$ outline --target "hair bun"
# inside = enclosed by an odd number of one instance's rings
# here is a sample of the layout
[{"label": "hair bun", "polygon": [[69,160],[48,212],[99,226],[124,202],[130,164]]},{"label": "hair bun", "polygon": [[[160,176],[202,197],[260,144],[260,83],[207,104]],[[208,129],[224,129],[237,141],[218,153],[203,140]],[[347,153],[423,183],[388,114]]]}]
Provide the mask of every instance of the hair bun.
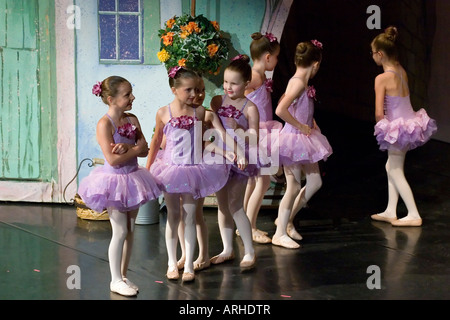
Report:
[{"label": "hair bun", "polygon": [[398,30],[395,26],[391,26],[387,28],[386,27],[385,34],[387,39],[393,42],[395,42],[397,38],[398,34]]},{"label": "hair bun", "polygon": [[306,42],[302,42],[297,45],[297,47],[296,52],[301,55],[302,55],[306,53],[308,49],[308,44],[307,46]]},{"label": "hair bun", "polygon": [[253,40],[258,40],[262,38],[263,36],[260,32],[256,32],[252,34],[251,37]]}]

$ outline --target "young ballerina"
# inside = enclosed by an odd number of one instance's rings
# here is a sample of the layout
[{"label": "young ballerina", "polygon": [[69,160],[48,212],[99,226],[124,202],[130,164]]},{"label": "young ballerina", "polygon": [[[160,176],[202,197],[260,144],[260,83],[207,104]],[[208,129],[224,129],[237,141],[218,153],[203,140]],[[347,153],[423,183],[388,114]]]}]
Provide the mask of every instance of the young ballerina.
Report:
[{"label": "young ballerina", "polygon": [[[196,242],[196,212],[204,197],[214,193],[226,184],[230,166],[222,164],[207,164],[202,161],[202,145],[198,146],[197,142],[202,140],[202,125],[205,115],[205,109],[194,104],[199,79],[199,75],[194,71],[178,67],[169,70],[169,83],[175,99],[168,105],[157,110],[155,132],[152,139],[148,156],[147,167],[154,176],[163,186],[163,192],[167,208],[166,241],[168,256],[168,262],[167,279],[174,280],[179,278],[176,255],[178,239],[178,228],[181,218],[184,222],[186,256],[182,281],[191,281],[195,279],[193,258]],[[155,160],[164,135],[166,139],[165,149],[161,153],[156,162]]]},{"label": "young ballerina", "polygon": [[132,251],[135,220],[140,206],[153,199],[158,198],[161,194],[160,188],[150,173],[144,168],[138,166],[137,157],[146,157],[148,152],[148,145],[143,134],[137,117],[127,112],[131,110],[134,99],[131,85],[126,79],[116,76],[112,76],[94,86],[93,93],[102,98],[103,102],[109,106],[107,113],[100,119],[97,125],[97,139],[106,161],[103,167],[96,168],[85,178],[81,181],[78,192],[81,197],[88,207],[100,212],[107,208],[112,229],[112,238],[109,246],[108,253],[111,276],[110,291],[126,296],[133,296],[137,294],[139,288],[127,278],[127,271]]},{"label": "young ballerina", "polygon": [[[253,61],[252,74],[252,79],[245,92],[247,98],[257,106],[259,113],[259,132],[260,148],[266,148],[269,154],[272,143],[270,136],[270,132],[275,129],[282,130],[282,124],[277,121],[273,121],[273,114],[271,94],[272,90],[272,80],[266,78],[265,71],[273,71],[278,62],[278,57],[280,50],[280,46],[276,37],[271,34],[262,35],[259,31],[251,35],[253,40],[250,46],[251,56]],[[265,195],[270,186],[270,174],[261,174],[261,170],[256,177],[249,177],[244,202],[244,208],[251,223],[253,241],[264,244],[272,242],[266,232],[259,230],[256,225],[257,217]],[[270,165],[279,165],[277,163]]]},{"label": "young ballerina", "polygon": [[[422,219],[417,208],[412,191],[404,175],[404,162],[407,151],[411,150],[426,143],[437,130],[436,122],[428,116],[424,109],[415,112],[411,106],[408,79],[406,72],[399,62],[396,41],[398,33],[396,27],[389,27],[371,42],[371,54],[376,64],[383,67],[384,72],[375,78],[375,115],[376,119],[375,134],[380,150],[388,150],[388,158],[386,166],[388,181],[388,203],[385,211],[371,216],[373,220],[388,222],[395,226],[422,226]],[[399,196],[403,199],[408,211],[407,217],[398,219],[396,210]]]},{"label": "young ballerina", "polygon": [[[305,206],[314,194],[320,189],[322,183],[318,161],[327,159],[332,153],[332,149],[326,137],[322,134],[313,117],[314,109],[315,89],[307,83],[317,74],[322,60],[322,44],[316,40],[311,41],[302,42],[297,45],[295,57],[296,71],[294,75],[289,81],[284,95],[281,99],[276,109],[276,115],[286,122],[280,134],[280,161],[283,166],[286,179],[286,189],[279,206],[276,231],[272,238],[272,244],[294,249],[301,246],[294,240],[302,240],[301,236],[295,229],[293,222],[295,216],[300,209]],[[301,179],[302,171],[306,176],[306,185],[301,188]]]},{"label": "young ballerina", "polygon": [[[233,59],[224,72],[224,95],[215,96],[211,101],[211,108],[219,116],[223,126],[231,136],[235,135],[238,143],[245,150],[248,163],[247,167],[233,165],[230,171],[230,176],[225,187],[216,193],[218,204],[218,215],[219,227],[224,251],[210,259],[212,264],[219,264],[234,259],[233,243],[234,227],[235,223],[244,245],[245,254],[240,263],[241,268],[250,268],[255,265],[256,259],[252,241],[251,225],[243,207],[245,190],[249,176],[254,176],[258,173],[257,155],[252,153],[256,153],[258,138],[259,115],[257,107],[245,97],[245,89],[251,80],[252,74],[249,57],[245,55],[240,55]],[[249,138],[249,146],[245,145],[245,136]]]},{"label": "young ballerina", "polygon": [[[203,214],[203,210],[204,198],[201,198],[196,213],[196,226],[198,245],[198,256],[194,263],[194,271],[199,271],[209,267],[210,263],[207,226]],[[205,117],[203,125],[205,131],[213,128],[217,129],[219,134],[226,135],[226,133],[218,117],[213,111],[205,109]],[[185,226],[182,219],[179,226],[178,232],[181,250],[181,256],[177,263],[178,269],[183,269],[186,257],[186,252],[184,240],[184,230]],[[198,83],[197,93],[193,103],[200,108],[203,108],[203,104],[205,97],[205,84],[203,78],[201,77]],[[214,150],[233,163],[235,157],[235,153],[221,154],[222,149],[218,148]]]}]

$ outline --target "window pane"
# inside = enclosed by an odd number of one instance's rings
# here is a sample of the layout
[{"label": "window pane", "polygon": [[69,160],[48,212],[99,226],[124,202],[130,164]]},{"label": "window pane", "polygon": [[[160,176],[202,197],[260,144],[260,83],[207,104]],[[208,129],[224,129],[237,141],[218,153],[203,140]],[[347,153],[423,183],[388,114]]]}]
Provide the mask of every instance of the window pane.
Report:
[{"label": "window pane", "polygon": [[116,46],[116,19],[114,15],[99,15],[100,29],[100,48],[101,46],[100,55],[100,59],[117,59]]},{"label": "window pane", "polygon": [[139,12],[139,0],[119,0],[119,11],[122,12]]},{"label": "window pane", "polygon": [[99,0],[99,11],[116,11],[115,4],[116,4],[116,0]]},{"label": "window pane", "polygon": [[139,16],[120,16],[119,21],[119,28],[120,36],[119,40],[120,46],[120,59],[133,60],[139,60]]}]

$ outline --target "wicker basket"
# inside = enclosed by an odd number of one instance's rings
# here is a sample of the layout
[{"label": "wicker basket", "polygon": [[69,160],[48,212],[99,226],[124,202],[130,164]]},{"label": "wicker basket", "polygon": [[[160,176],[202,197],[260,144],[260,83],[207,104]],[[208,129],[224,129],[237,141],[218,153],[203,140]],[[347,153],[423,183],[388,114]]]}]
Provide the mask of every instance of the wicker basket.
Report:
[{"label": "wicker basket", "polygon": [[101,213],[95,211],[87,207],[86,205],[78,194],[76,194],[74,200],[74,204],[76,208],[76,212],[78,217],[82,219],[89,220],[99,220],[103,221],[105,220],[109,220],[109,216],[107,212],[107,210],[105,210]]}]

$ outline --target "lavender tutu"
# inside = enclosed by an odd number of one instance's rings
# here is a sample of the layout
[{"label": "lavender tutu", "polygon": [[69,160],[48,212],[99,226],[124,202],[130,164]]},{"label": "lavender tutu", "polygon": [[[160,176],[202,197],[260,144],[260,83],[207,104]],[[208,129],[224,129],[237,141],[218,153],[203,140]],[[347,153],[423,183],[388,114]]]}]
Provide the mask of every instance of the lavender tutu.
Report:
[{"label": "lavender tutu", "polygon": [[387,150],[406,151],[414,149],[426,143],[437,130],[436,120],[430,118],[424,109],[414,112],[410,102],[410,96],[402,97],[397,97],[385,96],[385,108],[386,116],[375,125],[375,134],[380,150]]},{"label": "lavender tutu", "polygon": [[[187,193],[192,195],[194,199],[204,198],[222,189],[228,180],[230,165],[226,164],[224,159],[220,160],[215,163],[205,162],[202,157],[202,153],[201,143],[198,151],[195,147],[195,129],[196,117],[172,117],[169,104],[169,109],[171,120],[167,122],[163,130],[167,141],[165,149],[159,151],[155,160],[150,169],[150,171],[155,178],[162,186],[164,192],[171,193]],[[203,132],[199,130],[200,135]]]},{"label": "lavender tutu", "polygon": [[[142,205],[151,200],[158,198],[162,193],[159,186],[148,170],[138,165],[137,158],[134,158],[123,164],[114,167],[109,165],[105,160],[105,166],[96,168],[86,177],[81,182],[77,192],[88,207],[98,212],[111,207],[123,212],[136,210]],[[134,144],[136,139],[122,136],[118,133],[121,128],[117,129],[110,117],[110,120],[116,129],[113,136],[115,143],[121,143]]]},{"label": "lavender tutu", "polygon": [[[246,179],[249,177],[258,175],[259,169],[261,166],[258,155],[258,151],[256,146],[248,146],[240,137],[236,135],[235,139],[240,146],[244,149],[245,147],[245,155],[249,165],[243,170],[239,169],[236,164],[232,164],[230,172],[230,178],[239,178]],[[222,104],[218,111],[218,115],[225,130],[230,133],[232,129],[229,121],[235,121],[238,125],[241,128],[245,131],[249,129],[249,123],[243,112],[249,100],[249,98],[240,110],[236,109],[233,105],[224,106],[223,102],[225,101],[226,95],[223,95]],[[229,149],[222,140],[222,144],[225,151]]]},{"label": "lavender tutu", "polygon": [[247,98],[257,106],[260,118],[259,129],[259,139],[260,151],[258,158],[261,164],[270,163],[272,159],[267,157],[272,154],[272,147],[278,148],[278,141],[277,137],[271,137],[272,132],[276,130],[280,131],[283,126],[281,122],[273,120],[273,111],[271,95],[272,89],[272,79],[267,79],[258,89],[247,95]]},{"label": "lavender tutu", "polygon": [[295,164],[300,164],[315,163],[321,160],[326,161],[328,157],[332,154],[332,149],[326,137],[317,129],[313,128],[314,103],[312,98],[308,96],[308,90],[306,90],[298,99],[294,100],[288,110],[300,123],[306,124],[312,128],[310,136],[303,134],[296,128],[288,123],[286,123],[280,133],[280,161],[282,165],[287,166]]}]

